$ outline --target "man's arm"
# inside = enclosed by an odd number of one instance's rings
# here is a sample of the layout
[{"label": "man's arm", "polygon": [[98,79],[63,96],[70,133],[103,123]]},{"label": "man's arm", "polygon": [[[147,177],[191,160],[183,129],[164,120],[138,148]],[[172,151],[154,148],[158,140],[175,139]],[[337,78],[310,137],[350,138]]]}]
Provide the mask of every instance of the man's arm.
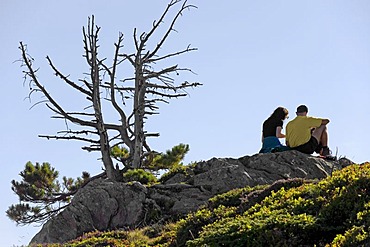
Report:
[{"label": "man's arm", "polygon": [[288,123],[285,130],[285,142],[286,146],[290,147],[288,139],[289,139],[290,132],[290,128],[289,123]]},{"label": "man's arm", "polygon": [[326,125],[331,121],[328,119],[322,119],[322,121],[321,125]]}]

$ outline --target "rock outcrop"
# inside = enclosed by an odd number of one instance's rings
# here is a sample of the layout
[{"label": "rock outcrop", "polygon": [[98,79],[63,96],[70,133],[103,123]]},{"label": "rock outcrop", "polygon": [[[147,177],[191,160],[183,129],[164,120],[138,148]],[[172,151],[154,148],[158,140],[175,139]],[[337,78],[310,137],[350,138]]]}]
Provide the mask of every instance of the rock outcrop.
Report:
[{"label": "rock outcrop", "polygon": [[263,184],[269,184],[282,179],[296,178],[311,179],[321,179],[330,175],[333,170],[341,168],[349,163],[331,162],[295,151],[288,151],[279,153],[261,154],[242,157],[238,159],[230,158],[215,158],[198,163],[186,175],[181,173],[175,174],[162,183],[150,187],[146,187],[137,182],[131,183],[121,183],[112,181],[108,179],[99,179],[91,182],[83,188],[79,190],[68,207],[55,217],[47,222],[31,241],[31,243],[62,243],[78,237],[87,232],[97,230],[104,230],[126,228],[134,228],[146,224],[150,224],[173,217],[184,215],[195,210],[206,203],[214,195],[228,191],[232,189]]},{"label": "rock outcrop", "polygon": [[118,228],[128,226],[133,226],[141,221],[145,205],[147,192],[147,188],[139,183],[134,183],[131,185],[116,182],[106,179],[99,179],[93,181],[77,192],[72,201],[65,210],[52,219],[45,223],[40,232],[36,234],[30,243],[62,243],[80,236],[85,232],[97,230],[104,230],[112,228]]}]

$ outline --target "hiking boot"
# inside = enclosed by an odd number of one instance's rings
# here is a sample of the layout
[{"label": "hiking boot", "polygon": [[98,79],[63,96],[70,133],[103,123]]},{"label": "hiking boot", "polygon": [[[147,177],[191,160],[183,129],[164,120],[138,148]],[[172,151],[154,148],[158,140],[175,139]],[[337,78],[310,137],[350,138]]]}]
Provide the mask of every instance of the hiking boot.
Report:
[{"label": "hiking boot", "polygon": [[323,147],[321,151],[320,155],[326,157],[326,156],[330,156],[331,154],[331,150],[327,147]]},{"label": "hiking boot", "polygon": [[328,155],[324,157],[325,160],[334,161],[338,160],[337,159],[337,157],[336,156]]},{"label": "hiking boot", "polygon": [[332,156],[331,153],[332,153],[330,149],[327,147],[323,147],[323,148],[320,155],[325,158],[325,159],[334,161],[336,160],[336,156]]}]

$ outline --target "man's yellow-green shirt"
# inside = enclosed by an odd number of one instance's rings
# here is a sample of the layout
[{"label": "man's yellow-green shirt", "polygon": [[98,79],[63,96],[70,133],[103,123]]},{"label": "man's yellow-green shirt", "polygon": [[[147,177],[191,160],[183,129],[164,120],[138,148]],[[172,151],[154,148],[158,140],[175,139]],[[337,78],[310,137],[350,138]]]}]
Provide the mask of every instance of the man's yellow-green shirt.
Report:
[{"label": "man's yellow-green shirt", "polygon": [[321,118],[310,117],[308,116],[297,116],[296,118],[289,122],[288,123],[286,127],[286,141],[289,145],[291,148],[296,147],[301,145],[304,144],[310,140],[311,136],[311,129],[314,128],[321,126],[322,120]]}]

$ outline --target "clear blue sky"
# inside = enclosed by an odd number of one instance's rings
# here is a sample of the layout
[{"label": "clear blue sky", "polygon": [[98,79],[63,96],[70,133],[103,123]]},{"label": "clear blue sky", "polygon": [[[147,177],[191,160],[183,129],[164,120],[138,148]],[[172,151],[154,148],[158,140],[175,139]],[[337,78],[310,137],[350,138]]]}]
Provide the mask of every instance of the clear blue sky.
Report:
[{"label": "clear blue sky", "polygon": [[[157,151],[164,151],[181,142],[189,144],[191,149],[185,162],[205,160],[215,157],[238,157],[255,154],[260,148],[261,124],[278,105],[289,109],[291,119],[299,103],[308,105],[310,115],[329,118],[329,146],[335,150],[338,146],[339,154],[359,163],[370,160],[368,152],[370,104],[370,2],[365,0],[322,0],[210,1],[191,0],[199,8],[185,12],[176,25],[177,33],[173,33],[161,52],[181,50],[190,44],[200,50],[175,58],[171,63],[191,68],[198,76],[189,75],[188,79],[202,82],[205,86],[189,91],[190,97],[172,101],[169,105],[161,105],[160,114],[148,120],[148,130],[160,132],[161,138],[149,140],[149,144]],[[88,16],[95,15],[97,25],[103,27],[100,34],[101,55],[111,59],[119,30],[125,34],[125,47],[127,53],[131,52],[133,27],[137,27],[139,32],[148,31],[153,20],[157,19],[168,2],[160,0],[63,1],[37,1],[3,0],[0,4],[1,41],[0,46],[0,65],[2,92],[1,103],[1,148],[0,163],[3,169],[0,174],[1,190],[0,246],[25,245],[40,228],[34,226],[18,227],[5,216],[8,206],[18,201],[10,187],[10,181],[17,178],[27,161],[38,162],[49,162],[59,170],[62,175],[77,177],[85,170],[93,174],[99,173],[102,167],[97,154],[86,153],[80,149],[83,143],[40,140],[37,134],[54,134],[65,127],[63,121],[50,119],[51,113],[42,105],[29,109],[33,103],[23,99],[28,95],[28,87],[24,87],[20,65],[15,61],[21,57],[18,47],[20,40],[28,45],[29,52],[35,59],[35,66],[40,67],[39,79],[60,102],[71,110],[80,110],[81,98],[77,97],[53,75],[47,64],[45,57],[49,55],[60,70],[76,80],[82,77],[87,68],[83,59],[82,26],[86,25]]]}]

